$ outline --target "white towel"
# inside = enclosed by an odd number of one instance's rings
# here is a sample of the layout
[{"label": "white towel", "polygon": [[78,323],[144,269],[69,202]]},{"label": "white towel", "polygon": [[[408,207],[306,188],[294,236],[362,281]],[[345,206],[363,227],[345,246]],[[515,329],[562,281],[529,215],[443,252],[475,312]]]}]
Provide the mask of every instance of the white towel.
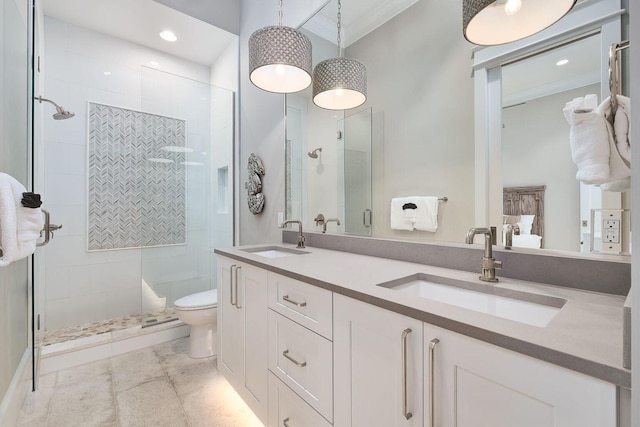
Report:
[{"label": "white towel", "polygon": [[439,206],[438,197],[411,197],[411,201],[417,205],[416,220],[414,227],[418,230],[432,232],[436,232],[438,227],[438,208]]},{"label": "white towel", "polygon": [[[602,116],[607,130],[607,138],[610,150],[609,167],[610,171],[610,175],[606,182],[601,184],[601,189],[605,191],[623,191],[630,188],[630,182],[631,170],[628,164],[622,157],[617,147],[616,138],[614,131],[614,126],[607,119],[611,114],[610,98],[606,98],[597,108],[597,113]],[[617,111],[622,115],[620,107]],[[619,117],[617,112],[615,118]],[[625,134],[624,138],[628,137]]]},{"label": "white towel", "polygon": [[566,119],[571,126],[570,131],[570,142],[573,162],[579,167],[575,178],[586,184],[602,184],[610,181],[609,156],[610,156],[609,135],[607,128],[607,123],[602,114],[597,111],[597,95],[587,95],[584,97],[580,97],[568,102],[563,110]]},{"label": "white towel", "polygon": [[390,215],[390,226],[392,229],[399,230],[414,231],[415,214],[413,209],[406,211],[411,211],[406,213],[402,208],[407,203],[412,203],[409,197],[403,197],[401,198],[394,198],[391,200]]},{"label": "white towel", "polygon": [[21,206],[22,195],[26,190],[23,185],[9,175],[0,172],[0,245],[3,253],[0,259],[0,268],[30,255],[35,251],[36,243],[44,224],[41,208],[26,208]]},{"label": "white towel", "polygon": [[614,130],[617,149],[623,159],[630,165],[631,163],[631,151],[629,135],[630,131],[631,103],[630,98],[620,95],[617,96],[618,104],[618,108],[615,114],[613,126]]}]

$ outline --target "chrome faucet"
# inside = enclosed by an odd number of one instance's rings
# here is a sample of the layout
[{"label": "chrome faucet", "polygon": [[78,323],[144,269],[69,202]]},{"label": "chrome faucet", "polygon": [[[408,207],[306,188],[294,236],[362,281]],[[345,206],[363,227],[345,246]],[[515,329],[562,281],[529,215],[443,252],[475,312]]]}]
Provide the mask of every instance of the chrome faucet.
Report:
[{"label": "chrome faucet", "polygon": [[297,247],[300,248],[305,248],[304,241],[305,243],[305,238],[303,234],[302,226],[302,222],[298,220],[287,220],[283,222],[282,221],[281,227],[283,228],[288,224],[294,224],[294,223],[298,224],[299,228],[298,237]]},{"label": "chrome faucet", "polygon": [[322,233],[326,233],[327,225],[330,222],[336,222],[339,227],[341,223],[339,219],[337,218],[327,218],[329,219],[325,219],[323,225],[323,229]]},{"label": "chrome faucet", "polygon": [[473,244],[474,238],[476,234],[484,234],[485,238],[485,252],[482,261],[482,267],[480,280],[490,282],[495,282],[499,281],[496,277],[495,270],[502,268],[502,262],[494,259],[492,254],[493,236],[492,232],[489,228],[483,227],[478,228],[471,228],[468,232],[465,240],[467,244]]},{"label": "chrome faucet", "polygon": [[513,245],[513,236],[519,234],[519,226],[516,224],[507,224],[506,228],[505,239],[505,249],[510,249]]}]

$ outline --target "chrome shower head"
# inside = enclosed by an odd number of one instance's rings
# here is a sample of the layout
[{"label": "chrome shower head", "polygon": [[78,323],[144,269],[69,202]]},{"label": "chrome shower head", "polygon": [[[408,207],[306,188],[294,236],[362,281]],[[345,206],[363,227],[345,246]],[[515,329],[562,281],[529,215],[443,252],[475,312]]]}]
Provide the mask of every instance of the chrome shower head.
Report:
[{"label": "chrome shower head", "polygon": [[322,148],[317,148],[310,152],[308,152],[308,156],[311,158],[316,159],[318,158],[318,152],[322,152]]},{"label": "chrome shower head", "polygon": [[50,103],[56,107],[56,113],[53,114],[53,118],[56,120],[63,120],[68,119],[72,117],[74,117],[75,114],[69,111],[65,110],[65,109],[54,102],[48,99],[47,99],[40,96],[38,97],[33,97],[41,103],[46,102]]}]

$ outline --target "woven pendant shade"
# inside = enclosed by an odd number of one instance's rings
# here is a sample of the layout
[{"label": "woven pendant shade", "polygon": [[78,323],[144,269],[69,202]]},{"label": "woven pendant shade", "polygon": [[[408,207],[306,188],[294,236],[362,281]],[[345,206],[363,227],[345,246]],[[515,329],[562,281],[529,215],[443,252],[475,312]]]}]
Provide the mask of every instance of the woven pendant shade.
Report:
[{"label": "woven pendant shade", "polygon": [[310,40],[298,30],[283,26],[270,26],[254,31],[249,40],[249,69],[251,82],[256,86],[266,91],[278,93],[290,93],[300,91],[308,87],[311,83],[312,55],[312,48]]},{"label": "woven pendant shade", "polygon": [[313,75],[313,102],[319,107],[332,110],[341,110],[353,108],[363,104],[367,98],[367,78],[365,66],[357,60],[343,57],[336,57],[321,62],[315,67]]},{"label": "woven pendant shade", "polygon": [[505,10],[506,3],[513,3],[502,0],[463,0],[463,28],[465,38],[472,43],[479,45],[498,45],[519,40],[539,32],[552,25],[568,13],[575,6],[576,0],[515,0],[516,7],[510,11],[508,6]]}]

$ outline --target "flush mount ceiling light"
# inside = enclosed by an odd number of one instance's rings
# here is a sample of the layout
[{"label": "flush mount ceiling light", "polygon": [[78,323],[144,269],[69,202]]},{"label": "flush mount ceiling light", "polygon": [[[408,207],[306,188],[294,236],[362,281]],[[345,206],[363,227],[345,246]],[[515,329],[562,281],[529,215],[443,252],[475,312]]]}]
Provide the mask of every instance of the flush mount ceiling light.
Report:
[{"label": "flush mount ceiling light", "polygon": [[282,0],[279,0],[279,25],[264,27],[254,32],[249,39],[249,70],[251,82],[256,86],[266,91],[278,93],[290,93],[300,91],[306,88],[311,84],[312,48],[310,40],[301,32],[293,28],[282,26]]},{"label": "flush mount ceiling light", "polygon": [[168,30],[164,30],[159,33],[160,37],[166,41],[173,42],[177,41],[177,36],[172,31]]},{"label": "flush mount ceiling light", "polygon": [[463,30],[465,38],[472,43],[479,45],[497,45],[511,42],[522,39],[543,30],[556,22],[568,13],[575,4],[577,0],[463,0]]},{"label": "flush mount ceiling light", "polygon": [[562,66],[568,64],[569,60],[565,59],[563,59],[556,62],[557,67],[558,66]]},{"label": "flush mount ceiling light", "polygon": [[341,44],[341,0],[338,0],[337,29],[337,37],[338,57],[325,60],[315,66],[313,76],[313,102],[319,107],[332,110],[341,110],[353,108],[363,104],[367,97],[367,82],[366,67],[360,62],[354,59],[342,57]]}]

